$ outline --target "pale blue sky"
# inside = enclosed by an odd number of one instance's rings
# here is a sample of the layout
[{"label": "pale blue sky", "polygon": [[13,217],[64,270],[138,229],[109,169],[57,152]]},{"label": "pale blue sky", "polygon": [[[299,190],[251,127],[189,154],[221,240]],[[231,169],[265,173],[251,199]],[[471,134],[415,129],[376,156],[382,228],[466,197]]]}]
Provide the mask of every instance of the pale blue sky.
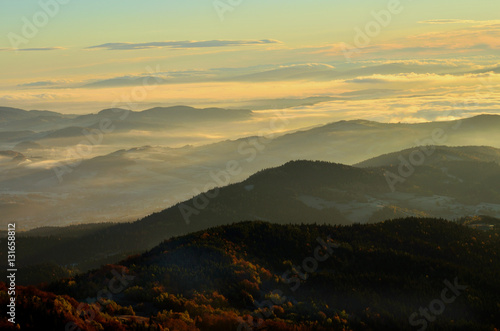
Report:
[{"label": "pale blue sky", "polygon": [[[161,66],[163,72],[178,70],[207,70],[224,67],[239,68],[314,63],[328,64],[337,67],[394,61],[433,60],[466,63],[473,70],[498,64],[500,44],[500,22],[497,18],[500,7],[500,2],[495,0],[401,0],[402,13],[391,15],[391,22],[370,38],[367,45],[358,47],[354,59],[347,59],[342,49],[343,45],[355,45],[356,28],[364,29],[367,23],[374,22],[371,12],[385,10],[394,0],[359,0],[351,1],[329,0],[243,0],[220,19],[212,0],[147,0],[73,0],[59,7],[59,12],[33,37],[23,37],[23,17],[31,22],[35,14],[42,12],[41,3],[57,2],[57,0],[2,0],[0,7],[0,100],[21,100],[50,95],[49,100],[89,98],[88,94],[76,93],[70,88],[86,82],[123,76],[145,74],[147,67]],[[60,89],[27,91],[26,84],[50,81]],[[211,43],[218,47],[194,47],[192,43],[174,47],[168,45],[147,43],[197,41],[204,45]],[[135,50],[114,50],[119,47],[86,48],[111,43],[148,44],[131,46]],[[16,52],[9,39],[14,34],[25,38]],[[96,90],[95,98],[104,99],[106,94]],[[428,24],[432,19],[442,24]]]},{"label": "pale blue sky", "polygon": [[[302,1],[298,0],[245,0],[231,12],[226,13],[224,23],[219,20],[212,1],[194,1],[150,0],[146,1],[126,0],[74,0],[65,5],[61,5],[60,11],[31,43],[33,47],[76,46],[83,47],[101,43],[126,41],[137,42],[168,40],[245,39],[260,39],[271,38],[294,44],[323,43],[338,42],[349,36],[354,25],[362,25],[371,19],[370,12],[386,8],[389,0],[359,0],[355,1],[323,0]],[[409,31],[423,28],[415,22],[432,19],[460,19],[491,20],[496,19],[500,10],[500,2],[492,0],[463,1],[457,0],[422,0],[416,1],[402,0],[401,4],[406,8],[401,14],[395,17],[392,25],[387,30]],[[22,27],[21,17],[31,18],[40,8],[39,1],[30,1],[4,0],[0,5],[1,10],[0,31],[3,31],[0,41],[0,47],[9,47],[7,32],[19,32]]]}]

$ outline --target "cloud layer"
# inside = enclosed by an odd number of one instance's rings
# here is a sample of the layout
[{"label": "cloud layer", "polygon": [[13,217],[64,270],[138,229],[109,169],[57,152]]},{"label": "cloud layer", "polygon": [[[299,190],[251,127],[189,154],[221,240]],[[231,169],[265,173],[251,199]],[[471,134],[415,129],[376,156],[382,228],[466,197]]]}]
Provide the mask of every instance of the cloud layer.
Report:
[{"label": "cloud layer", "polygon": [[159,42],[137,43],[109,43],[87,47],[87,49],[125,50],[137,50],[144,49],[167,48],[183,49],[196,48],[222,47],[237,46],[261,45],[270,44],[277,44],[281,43],[280,41],[268,39],[264,39],[262,40],[218,40],[196,41],[165,41]]}]

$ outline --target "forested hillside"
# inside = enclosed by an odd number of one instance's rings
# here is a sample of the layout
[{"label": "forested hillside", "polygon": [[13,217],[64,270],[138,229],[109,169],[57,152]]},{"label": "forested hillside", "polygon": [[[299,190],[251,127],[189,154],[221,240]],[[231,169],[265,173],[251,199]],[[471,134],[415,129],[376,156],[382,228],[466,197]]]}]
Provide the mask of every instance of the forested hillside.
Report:
[{"label": "forested hillside", "polygon": [[[378,167],[360,168],[334,163],[315,161],[293,161],[278,167],[261,170],[242,182],[220,187],[198,194],[192,198],[132,223],[82,225],[63,228],[49,228],[35,229],[18,236],[20,267],[24,268],[43,263],[43,268],[30,268],[23,273],[21,284],[32,284],[37,282],[54,280],[63,272],[61,268],[83,271],[116,261],[151,248],[168,238],[206,229],[210,227],[248,220],[260,220],[283,224],[292,223],[325,223],[331,225],[361,223],[374,223],[388,219],[412,216],[442,218],[452,220],[470,216],[482,215],[499,218],[500,214],[500,165],[493,161],[487,162],[476,155],[496,155],[496,150],[481,148],[458,148],[454,150],[455,155],[467,155],[474,160],[446,160],[436,164],[432,162],[416,167],[414,173],[397,184],[393,193],[388,183],[387,172],[398,174],[398,165],[394,164]],[[439,148],[436,158],[440,160],[443,153]],[[53,268],[54,277],[50,277],[50,268]]]},{"label": "forested hillside", "polygon": [[[17,301],[22,305],[18,319],[24,331],[38,328],[29,317],[42,314],[48,325],[62,325],[70,321],[88,331],[103,327],[107,330],[340,330],[414,330],[428,323],[427,330],[493,330],[500,325],[500,255],[500,230],[481,231],[440,219],[408,218],[375,224],[343,226],[316,225],[312,224],[280,225],[263,222],[246,222],[214,228],[167,240],[144,254],[132,256],[117,265],[109,265],[82,275],[56,282],[42,288],[43,292],[31,288],[21,288]],[[443,310],[428,320],[418,310],[441,298],[444,288],[449,288]],[[93,302],[90,306],[82,305],[80,311],[96,310],[94,318],[77,311],[78,303],[73,300]],[[3,288],[2,300],[5,305],[6,296]],[[102,289],[116,289],[110,293]]]}]

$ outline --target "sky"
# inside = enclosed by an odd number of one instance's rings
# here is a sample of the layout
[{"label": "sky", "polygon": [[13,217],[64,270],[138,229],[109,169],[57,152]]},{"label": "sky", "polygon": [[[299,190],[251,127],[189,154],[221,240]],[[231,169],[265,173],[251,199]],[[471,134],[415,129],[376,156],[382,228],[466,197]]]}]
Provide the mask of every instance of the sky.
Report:
[{"label": "sky", "polygon": [[[465,113],[494,112],[498,109],[500,30],[500,2],[492,0],[369,0],[344,1],[336,0],[219,0],[147,0],[49,0],[31,1],[3,0],[0,6],[0,105],[28,109],[46,109],[69,113],[96,112],[116,105],[144,109],[148,106],[182,104],[197,106],[234,104],[256,99],[356,95],[353,99],[320,104],[315,110],[337,110],[366,118],[378,118],[383,111],[394,115],[389,120],[425,121],[460,116],[449,111],[456,100],[475,104]],[[384,107],[372,103],[372,90],[377,90],[376,97],[386,100]],[[398,101],[410,95],[412,100]]]}]

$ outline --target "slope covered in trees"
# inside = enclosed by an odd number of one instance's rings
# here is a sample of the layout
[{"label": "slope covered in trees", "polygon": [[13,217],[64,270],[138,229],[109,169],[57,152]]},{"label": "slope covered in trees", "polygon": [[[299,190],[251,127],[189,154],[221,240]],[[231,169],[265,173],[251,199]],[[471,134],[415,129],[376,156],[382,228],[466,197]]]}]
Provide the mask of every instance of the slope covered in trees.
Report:
[{"label": "slope covered in trees", "polygon": [[[458,329],[463,330],[492,330],[500,325],[500,279],[500,233],[497,229],[482,231],[440,219],[408,218],[375,224],[340,226],[306,224],[280,225],[263,222],[244,222],[214,228],[167,240],[144,254],[132,256],[116,265],[111,265],[43,287],[46,294],[37,295],[48,299],[24,301],[31,289],[21,289],[20,298],[26,313],[18,318],[23,327],[29,323],[29,315],[41,309],[50,309],[48,316],[58,315],[62,320],[87,325],[84,312],[77,312],[77,301],[90,301],[96,316],[91,320],[96,330],[99,324],[107,329],[154,330],[234,330],[262,329],[281,330],[414,330],[426,324],[428,330]],[[103,295],[103,288],[120,290]],[[57,307],[62,301],[66,302],[64,311]],[[431,315],[428,319],[420,312],[421,308]],[[118,286],[116,275],[126,285]],[[435,300],[446,300],[442,308]],[[4,290],[0,294],[3,301],[6,297]],[[450,288],[443,299],[444,288]],[[428,308],[433,301],[436,306]]]},{"label": "slope covered in trees", "polygon": [[[500,165],[494,162],[482,162],[481,160],[446,161],[446,169],[442,170],[442,164],[426,164],[416,167],[413,174],[397,185],[397,192],[391,192],[385,175],[388,171],[398,175],[397,164],[371,168],[360,168],[327,162],[299,161],[290,162],[279,167],[262,170],[242,182],[210,190],[169,208],[132,223],[82,226],[76,226],[60,229],[47,229],[33,230],[19,237],[19,260],[26,266],[44,262],[66,267],[76,266],[82,271],[107,263],[112,263],[127,256],[152,248],[164,239],[234,222],[248,220],[262,220],[277,223],[311,223],[344,224],[376,222],[392,218],[412,216],[425,217],[431,216],[452,219],[480,214],[496,217],[500,216]],[[481,155],[492,150],[468,148],[460,153],[470,155]]]}]

